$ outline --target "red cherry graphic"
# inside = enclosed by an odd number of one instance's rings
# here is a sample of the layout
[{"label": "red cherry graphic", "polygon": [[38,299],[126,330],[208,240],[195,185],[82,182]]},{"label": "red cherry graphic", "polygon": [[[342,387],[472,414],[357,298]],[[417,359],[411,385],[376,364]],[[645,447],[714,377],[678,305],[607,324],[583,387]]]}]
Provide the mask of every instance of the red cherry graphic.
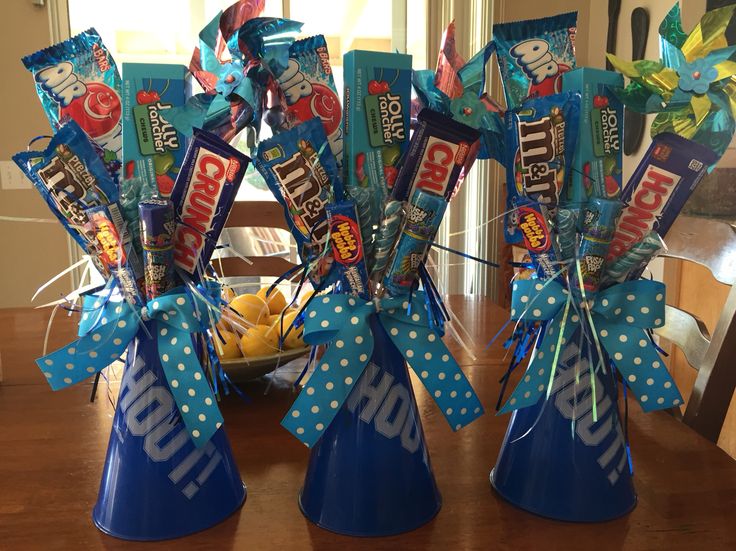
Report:
[{"label": "red cherry graphic", "polygon": [[129,179],[134,177],[135,173],[135,162],[133,161],[128,161],[125,166],[125,179]]},{"label": "red cherry graphic", "polygon": [[73,119],[93,138],[101,137],[113,130],[119,122],[121,117],[121,105],[120,98],[114,90],[104,84],[97,82],[86,83],[87,93],[73,101],[68,106],[60,108],[60,117],[68,115]]},{"label": "red cherry graphic", "polygon": [[157,91],[153,90],[139,90],[136,94],[136,100],[138,104],[144,104],[153,103],[159,101],[160,97]]},{"label": "red cherry graphic", "polygon": [[329,136],[338,129],[341,121],[342,112],[340,102],[337,96],[330,88],[320,84],[312,83],[312,95],[301,98],[295,103],[288,108],[294,114],[298,120],[305,121],[318,116],[322,121],[327,136]]},{"label": "red cherry graphic", "polygon": [[606,107],[608,104],[608,98],[605,96],[594,96],[593,101],[593,105],[595,108],[599,108]]},{"label": "red cherry graphic", "polygon": [[375,95],[388,92],[390,89],[388,82],[384,81],[371,80],[368,84],[368,91],[369,95]]},{"label": "red cherry graphic", "polygon": [[398,174],[398,170],[392,166],[384,166],[383,171],[386,184],[389,189],[393,187],[395,181]]},{"label": "red cherry graphic", "polygon": [[160,194],[164,196],[170,196],[174,186],[175,182],[171,177],[166,174],[161,175],[157,175],[156,178],[157,186]]}]

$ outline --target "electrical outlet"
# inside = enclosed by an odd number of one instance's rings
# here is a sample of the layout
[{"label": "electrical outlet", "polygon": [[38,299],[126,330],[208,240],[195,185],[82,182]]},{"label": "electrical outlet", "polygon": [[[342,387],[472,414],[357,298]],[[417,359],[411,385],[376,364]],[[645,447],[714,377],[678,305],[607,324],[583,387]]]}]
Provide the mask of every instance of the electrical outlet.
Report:
[{"label": "electrical outlet", "polygon": [[0,189],[5,190],[21,190],[32,189],[32,185],[30,181],[23,173],[13,161],[0,161]]}]

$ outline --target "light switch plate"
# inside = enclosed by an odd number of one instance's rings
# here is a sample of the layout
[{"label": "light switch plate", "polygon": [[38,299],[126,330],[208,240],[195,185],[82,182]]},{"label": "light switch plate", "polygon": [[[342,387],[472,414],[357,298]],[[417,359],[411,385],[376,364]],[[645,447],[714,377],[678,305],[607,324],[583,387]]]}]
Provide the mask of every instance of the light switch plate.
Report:
[{"label": "light switch plate", "polygon": [[0,189],[5,190],[21,190],[32,189],[32,185],[30,181],[23,173],[13,161],[0,161]]}]

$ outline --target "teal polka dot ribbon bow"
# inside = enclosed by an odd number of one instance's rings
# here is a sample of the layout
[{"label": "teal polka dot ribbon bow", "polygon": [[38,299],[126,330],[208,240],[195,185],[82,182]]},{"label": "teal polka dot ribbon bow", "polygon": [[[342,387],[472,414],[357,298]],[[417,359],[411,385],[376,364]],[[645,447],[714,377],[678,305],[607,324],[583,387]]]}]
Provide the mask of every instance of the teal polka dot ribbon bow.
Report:
[{"label": "teal polka dot ribbon bow", "polygon": [[547,321],[535,347],[525,375],[500,411],[502,413],[534,405],[551,386],[557,359],[560,355],[560,350],[582,324],[587,323],[600,345],[600,350],[610,358],[646,412],[682,404],[682,398],[668,371],[664,366],[646,330],[663,326],[665,285],[659,282],[639,280],[618,284],[598,293],[588,315],[580,309],[573,309],[569,292],[556,281],[521,280],[513,283],[511,319]]},{"label": "teal polka dot ribbon bow", "polygon": [[282,425],[307,446],[312,447],[332,421],[362,374],[372,355],[374,347],[374,338],[369,325],[369,317],[375,314],[394,344],[418,376],[438,405],[453,430],[458,430],[484,413],[480,402],[469,382],[442,341],[441,336],[430,326],[423,292],[416,292],[411,299],[388,298],[374,302],[367,302],[342,294],[315,298],[306,312],[304,327],[304,340],[313,345],[329,343],[329,347],[319,362],[309,380],[282,421]]},{"label": "teal polka dot ribbon bow", "polygon": [[[193,346],[192,333],[202,331],[200,320],[219,319],[219,308],[215,307],[205,295],[186,294],[180,287],[149,301],[145,307],[137,311],[125,301],[115,302],[102,297],[89,295],[84,298],[83,313],[78,332],[80,338],[66,346],[36,360],[53,390],[59,390],[81,381],[98,372],[120,357],[128,345],[138,334],[140,320],[156,320],[155,324],[146,325],[155,333],[161,365],[179,412],[191,438],[197,447],[204,446],[223,423],[223,419]],[[149,337],[145,333],[140,335],[141,340]],[[212,297],[219,296],[213,291]]]}]

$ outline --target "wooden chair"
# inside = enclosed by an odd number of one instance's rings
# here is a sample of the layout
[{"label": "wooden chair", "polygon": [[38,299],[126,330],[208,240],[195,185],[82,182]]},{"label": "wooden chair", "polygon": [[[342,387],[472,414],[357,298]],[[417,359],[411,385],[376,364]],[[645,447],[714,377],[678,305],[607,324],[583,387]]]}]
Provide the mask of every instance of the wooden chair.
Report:
[{"label": "wooden chair", "polygon": [[[288,229],[282,206],[277,201],[235,201],[226,224],[225,228],[253,228]],[[226,250],[221,258],[213,260],[213,264],[221,277],[260,276],[278,277],[295,265],[283,256],[247,256],[251,264],[236,256],[230,256]]]},{"label": "wooden chair", "polygon": [[716,281],[732,286],[712,336],[708,331],[703,322],[694,315],[667,304],[665,326],[655,331],[682,350],[689,364],[698,371],[691,395],[683,416],[683,421],[711,441],[717,442],[736,386],[736,365],[732,365],[736,356],[736,226],[715,220],[680,215],[666,237],[668,252],[662,256],[698,263],[709,269]]}]

